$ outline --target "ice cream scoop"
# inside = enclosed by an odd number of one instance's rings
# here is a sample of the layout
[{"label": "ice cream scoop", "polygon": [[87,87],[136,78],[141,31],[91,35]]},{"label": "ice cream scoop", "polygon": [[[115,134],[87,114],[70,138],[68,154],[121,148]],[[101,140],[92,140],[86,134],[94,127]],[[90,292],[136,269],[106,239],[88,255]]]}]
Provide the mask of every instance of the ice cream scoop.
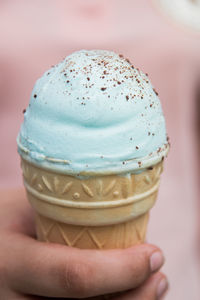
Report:
[{"label": "ice cream scoop", "polygon": [[130,172],[137,172],[160,161],[167,154],[168,146],[164,117],[157,93],[150,83],[149,78],[122,56],[110,51],[98,50],[82,50],[72,54],[46,72],[36,83],[31,96],[30,103],[24,115],[24,120],[18,138],[18,149],[20,154],[29,161],[45,167],[57,169],[68,174],[110,174]]}]

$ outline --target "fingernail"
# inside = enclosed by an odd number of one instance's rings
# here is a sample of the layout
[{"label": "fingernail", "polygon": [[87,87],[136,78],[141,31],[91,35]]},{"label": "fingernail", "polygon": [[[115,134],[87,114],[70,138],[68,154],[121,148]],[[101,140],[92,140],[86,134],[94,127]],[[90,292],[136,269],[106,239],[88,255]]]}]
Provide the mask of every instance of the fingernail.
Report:
[{"label": "fingernail", "polygon": [[164,262],[164,258],[161,252],[159,251],[155,251],[157,252],[154,252],[150,258],[150,267],[152,272],[154,272],[158,270],[162,266]]},{"label": "fingernail", "polygon": [[162,296],[163,296],[166,291],[168,287],[168,283],[166,279],[164,278],[163,278],[158,285],[157,292],[157,299],[160,300]]}]

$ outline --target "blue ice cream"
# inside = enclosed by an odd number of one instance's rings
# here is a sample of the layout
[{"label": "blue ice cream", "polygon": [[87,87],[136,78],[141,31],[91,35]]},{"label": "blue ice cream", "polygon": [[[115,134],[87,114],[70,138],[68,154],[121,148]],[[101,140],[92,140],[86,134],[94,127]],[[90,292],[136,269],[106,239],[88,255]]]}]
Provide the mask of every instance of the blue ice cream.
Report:
[{"label": "blue ice cream", "polygon": [[24,115],[24,120],[18,138],[18,150],[23,158],[43,167],[56,169],[62,172],[72,174],[106,174],[130,172],[136,172],[154,164],[161,160],[167,154],[168,148],[164,116],[158,96],[151,84],[148,77],[130,63],[128,59],[111,51],[97,50],[82,50],[72,54],[46,72],[36,83],[31,96],[30,103]]}]

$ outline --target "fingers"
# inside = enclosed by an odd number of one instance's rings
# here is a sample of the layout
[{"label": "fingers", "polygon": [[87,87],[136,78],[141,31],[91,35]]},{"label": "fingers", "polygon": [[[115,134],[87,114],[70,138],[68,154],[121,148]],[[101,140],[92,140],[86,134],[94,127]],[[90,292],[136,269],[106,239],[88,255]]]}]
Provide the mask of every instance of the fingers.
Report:
[{"label": "fingers", "polygon": [[162,299],[168,288],[168,283],[166,278],[164,274],[160,273],[157,273],[153,275],[141,286],[136,289],[126,293],[118,297],[115,297],[114,300],[158,300]]},{"label": "fingers", "polygon": [[160,250],[154,246],[150,245],[140,245],[124,250],[107,250],[101,251],[97,250],[81,250],[60,245],[53,244],[41,243],[30,238],[20,235],[15,235],[15,241],[13,236],[10,237],[10,245],[6,245],[10,252],[8,266],[9,282],[16,291],[26,294],[36,295],[50,297],[63,297],[82,298],[132,289],[140,285],[154,272],[160,268],[163,263],[163,257]]}]

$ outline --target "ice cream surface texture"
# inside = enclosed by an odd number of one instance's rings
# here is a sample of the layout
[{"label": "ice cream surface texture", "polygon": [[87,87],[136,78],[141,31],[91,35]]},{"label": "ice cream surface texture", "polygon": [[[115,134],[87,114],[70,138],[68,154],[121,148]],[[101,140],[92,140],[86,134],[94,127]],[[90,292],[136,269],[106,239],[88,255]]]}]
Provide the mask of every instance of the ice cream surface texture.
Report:
[{"label": "ice cream surface texture", "polygon": [[30,103],[24,115],[24,120],[18,138],[18,150],[25,159],[37,164],[58,169],[69,174],[106,173],[110,174],[137,171],[156,163],[166,155],[168,147],[164,117],[157,93],[153,88],[148,77],[130,63],[128,59],[111,51],[97,50],[81,50],[72,54],[46,72],[36,83],[31,96]]}]

